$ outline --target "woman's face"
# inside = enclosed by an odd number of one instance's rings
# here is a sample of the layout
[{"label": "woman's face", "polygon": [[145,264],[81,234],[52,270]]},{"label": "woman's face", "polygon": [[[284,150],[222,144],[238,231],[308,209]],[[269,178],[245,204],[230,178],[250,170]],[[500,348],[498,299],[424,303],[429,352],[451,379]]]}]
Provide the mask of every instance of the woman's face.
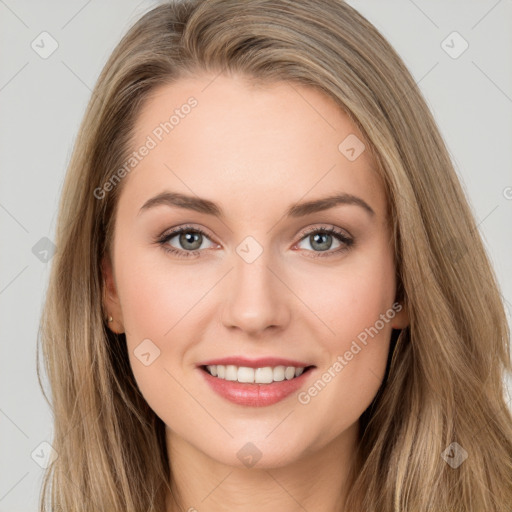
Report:
[{"label": "woman's face", "polygon": [[[393,246],[386,211],[386,197],[369,152],[362,145],[363,135],[333,101],[316,90],[286,83],[255,87],[240,77],[202,76],[161,87],[147,102],[136,123],[133,142],[134,159],[125,178],[118,206],[111,260],[105,260],[104,270],[108,287],[107,311],[115,318],[111,329],[125,333],[131,366],[141,392],[155,413],[164,421],[171,436],[215,460],[232,465],[247,465],[247,454],[261,466],[279,466],[296,461],[350,435],[353,441],[359,418],[377,393],[385,372],[391,329],[407,325],[406,311],[395,304],[395,275]],[[229,358],[244,358],[216,368],[225,378],[209,376],[201,365]],[[312,367],[295,380],[294,369],[283,372],[278,366]],[[231,379],[250,380],[256,377],[261,383],[236,383]],[[262,358],[284,359],[288,361],[255,361]],[[186,226],[182,235],[169,232]],[[321,200],[340,195],[339,202]]]}]

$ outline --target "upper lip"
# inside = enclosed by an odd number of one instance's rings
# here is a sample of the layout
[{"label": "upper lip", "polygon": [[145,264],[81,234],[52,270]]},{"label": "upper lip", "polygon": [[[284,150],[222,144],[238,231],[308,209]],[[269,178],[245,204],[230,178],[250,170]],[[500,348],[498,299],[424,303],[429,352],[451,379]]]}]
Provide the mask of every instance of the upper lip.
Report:
[{"label": "upper lip", "polygon": [[265,367],[285,366],[302,367],[304,368],[313,365],[295,360],[272,357],[266,357],[255,359],[249,359],[242,357],[237,357],[233,356],[231,357],[219,358],[206,361],[200,363],[196,366],[225,365],[232,365],[240,367],[258,368]]}]

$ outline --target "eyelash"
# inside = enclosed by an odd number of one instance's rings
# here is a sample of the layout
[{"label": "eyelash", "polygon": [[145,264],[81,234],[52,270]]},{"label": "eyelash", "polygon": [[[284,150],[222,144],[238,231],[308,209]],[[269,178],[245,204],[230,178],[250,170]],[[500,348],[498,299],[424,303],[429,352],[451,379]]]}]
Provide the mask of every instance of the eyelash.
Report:
[{"label": "eyelash", "polygon": [[[315,233],[329,234],[333,236],[344,245],[333,251],[307,251],[317,253],[313,256],[308,256],[313,258],[322,257],[328,257],[339,254],[350,249],[354,243],[354,239],[347,236],[343,233],[332,227],[317,227],[302,233],[299,242],[311,235]],[[203,250],[187,251],[183,251],[170,246],[166,243],[171,239],[177,235],[188,232],[198,233],[205,237],[210,238],[206,232],[199,228],[191,226],[183,226],[170,232],[163,236],[156,239],[155,242],[159,244],[165,252],[170,253],[181,258],[185,258],[197,256]]]}]

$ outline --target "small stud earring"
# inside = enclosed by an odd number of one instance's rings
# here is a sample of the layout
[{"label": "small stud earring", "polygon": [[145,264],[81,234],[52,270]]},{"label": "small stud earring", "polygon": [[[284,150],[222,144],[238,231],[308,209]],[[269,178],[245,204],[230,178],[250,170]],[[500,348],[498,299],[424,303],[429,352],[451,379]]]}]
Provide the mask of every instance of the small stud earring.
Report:
[{"label": "small stud earring", "polygon": [[108,321],[109,323],[113,321],[113,320],[112,316],[109,316]]}]

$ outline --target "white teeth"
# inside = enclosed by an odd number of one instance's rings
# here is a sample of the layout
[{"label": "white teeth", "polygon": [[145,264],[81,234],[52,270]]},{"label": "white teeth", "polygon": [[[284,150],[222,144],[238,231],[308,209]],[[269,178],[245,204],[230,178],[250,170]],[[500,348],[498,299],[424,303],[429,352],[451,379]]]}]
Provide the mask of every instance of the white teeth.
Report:
[{"label": "white teeth", "polygon": [[264,384],[273,382],[273,369],[270,367],[262,367],[264,368],[259,368],[255,369],[255,378],[254,382]]},{"label": "white teeth", "polygon": [[300,367],[284,366],[254,368],[244,367],[238,367],[234,365],[208,365],[206,368],[212,376],[231,381],[237,381],[241,383],[249,383],[268,384],[274,382],[278,382],[286,380],[290,380],[301,375],[304,371],[304,367]]},{"label": "white teeth", "polygon": [[226,368],[225,377],[223,377],[227,380],[232,381],[236,381],[237,379],[237,367],[233,365],[227,365]]},{"label": "white teeth", "polygon": [[255,382],[255,371],[253,368],[243,367],[239,367],[237,373],[237,378],[238,382],[251,383]]},{"label": "white teeth", "polygon": [[295,368],[293,367],[286,367],[285,371],[284,372],[284,377],[287,379],[285,380],[290,380],[295,377]]},{"label": "white teeth", "polygon": [[283,366],[278,366],[274,368],[273,373],[273,380],[276,381],[283,381],[285,378],[285,367]]}]

